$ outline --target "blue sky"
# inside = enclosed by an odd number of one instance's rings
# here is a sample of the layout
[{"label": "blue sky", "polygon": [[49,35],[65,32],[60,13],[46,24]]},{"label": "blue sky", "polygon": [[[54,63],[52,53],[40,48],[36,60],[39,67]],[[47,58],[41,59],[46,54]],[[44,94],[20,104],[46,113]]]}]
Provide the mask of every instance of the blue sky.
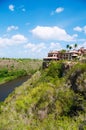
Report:
[{"label": "blue sky", "polygon": [[66,45],[68,44],[73,46],[76,42],[78,44],[78,48],[82,46],[86,48],[86,0],[21,0],[1,0],[0,3],[0,57],[25,58],[41,58],[46,57],[48,52],[52,50],[55,50],[66,49]]}]

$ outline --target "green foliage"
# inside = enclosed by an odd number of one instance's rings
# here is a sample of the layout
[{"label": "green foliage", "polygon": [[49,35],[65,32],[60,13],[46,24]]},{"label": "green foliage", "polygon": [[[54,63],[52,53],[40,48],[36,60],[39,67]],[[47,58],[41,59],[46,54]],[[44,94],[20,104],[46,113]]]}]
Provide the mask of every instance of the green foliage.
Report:
[{"label": "green foliage", "polygon": [[0,83],[2,83],[6,81],[8,81],[12,79],[26,75],[27,75],[27,72],[26,71],[22,69],[23,70],[17,70],[13,69],[9,70],[6,68],[2,68],[4,69],[0,69]]},{"label": "green foliage", "polygon": [[63,54],[67,51],[63,49],[59,52]]},{"label": "green foliage", "polygon": [[33,59],[17,59],[3,58],[4,59],[0,59],[0,84],[16,78],[19,77],[26,75],[30,75],[30,76],[36,72],[36,71],[40,69],[42,61],[41,60]]},{"label": "green foliage", "polygon": [[0,77],[6,77],[8,74],[8,69],[6,68],[2,68],[4,69],[0,69]]},{"label": "green foliage", "polygon": [[[81,129],[85,130],[86,128],[86,122],[85,124],[86,116],[86,92],[84,92],[84,88],[82,92],[79,91],[75,92],[71,87],[72,85],[71,80],[71,76],[73,80],[73,78],[79,71],[81,73],[77,75],[75,82],[76,86],[74,87],[84,87],[85,89],[86,71],[86,64],[78,63],[73,65],[73,67],[69,69],[67,73],[63,76],[63,63],[61,62],[52,62],[48,68],[44,70],[36,72],[31,78],[31,79],[18,88],[6,99],[4,103],[0,105],[0,130],[51,130],[77,130]],[[18,75],[17,71],[15,75]]]},{"label": "green foliage", "polygon": [[[61,105],[59,105],[63,108],[60,108],[64,110],[62,111],[64,114],[65,115],[69,112],[72,105],[74,101],[74,92],[72,90],[68,89],[67,90],[61,91],[59,91],[58,96],[58,100],[59,100]],[[65,93],[65,94],[64,95],[64,93]]]},{"label": "green foliage", "polygon": [[60,62],[51,62],[48,69],[47,74],[47,76],[52,76],[50,77],[57,78],[57,77],[61,78],[63,74],[63,64],[60,60]]},{"label": "green foliage", "polygon": [[71,76],[75,74],[77,72],[82,72],[80,73],[86,72],[86,63],[78,63],[74,65],[73,64],[73,68],[72,66],[69,72],[68,70],[66,77],[67,79]]}]

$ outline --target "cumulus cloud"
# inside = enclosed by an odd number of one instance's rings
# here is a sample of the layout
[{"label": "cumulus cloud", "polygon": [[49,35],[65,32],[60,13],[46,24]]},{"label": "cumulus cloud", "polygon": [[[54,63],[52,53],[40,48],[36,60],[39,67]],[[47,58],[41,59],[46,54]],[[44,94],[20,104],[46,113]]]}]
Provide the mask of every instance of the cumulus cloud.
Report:
[{"label": "cumulus cloud", "polygon": [[52,10],[51,15],[54,15],[56,13],[60,13],[64,11],[64,8],[63,7],[60,7],[56,8],[57,9],[53,11]]},{"label": "cumulus cloud", "polygon": [[71,36],[68,34],[67,33],[64,29],[60,28],[57,26],[50,27],[44,26],[38,26],[32,30],[31,31],[33,35],[41,39],[46,40],[55,40],[62,41],[66,41],[70,42],[70,41],[74,40],[74,36],[75,35]]},{"label": "cumulus cloud", "polygon": [[10,11],[14,11],[14,5],[10,4],[12,5],[9,5],[9,9]]},{"label": "cumulus cloud", "polygon": [[7,29],[7,32],[9,32],[13,30],[18,30],[20,28],[17,26],[11,25],[13,26],[9,26]]},{"label": "cumulus cloud", "polygon": [[50,48],[48,49],[53,50],[61,50],[62,48],[60,43],[56,43],[52,42],[50,44]]},{"label": "cumulus cloud", "polygon": [[29,43],[24,46],[26,49],[30,49],[30,51],[35,52],[40,52],[44,49],[46,48],[44,43],[35,44],[33,43]]},{"label": "cumulus cloud", "polygon": [[86,35],[86,25],[83,27],[81,27],[77,26],[72,29],[75,31],[80,32],[84,32]]},{"label": "cumulus cloud", "polygon": [[13,35],[11,39],[15,42],[18,43],[23,43],[27,42],[27,38],[23,35],[19,34],[15,35]]},{"label": "cumulus cloud", "polygon": [[64,11],[64,8],[60,7],[58,7],[55,11],[56,13],[60,13]]},{"label": "cumulus cloud", "polygon": [[12,45],[18,45],[16,44],[26,43],[27,42],[27,38],[24,36],[20,34],[16,34],[18,35],[14,35],[10,38],[4,38],[0,37],[0,47],[4,47]]},{"label": "cumulus cloud", "polygon": [[82,28],[78,26],[76,26],[73,30],[75,31],[82,32]]},{"label": "cumulus cloud", "polygon": [[78,34],[75,34],[71,37],[76,38],[78,37]]}]

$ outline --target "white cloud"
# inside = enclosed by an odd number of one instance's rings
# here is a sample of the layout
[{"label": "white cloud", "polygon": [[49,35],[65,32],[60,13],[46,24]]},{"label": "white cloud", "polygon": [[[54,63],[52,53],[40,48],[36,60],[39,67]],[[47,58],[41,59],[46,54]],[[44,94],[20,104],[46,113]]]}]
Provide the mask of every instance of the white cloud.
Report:
[{"label": "white cloud", "polygon": [[10,25],[7,29],[8,32],[14,30],[18,30],[20,28],[17,26],[12,25],[11,27]]},{"label": "white cloud", "polygon": [[85,27],[84,25],[83,30],[86,35],[86,26]]},{"label": "white cloud", "polygon": [[76,26],[73,30],[75,31],[82,32],[82,28],[78,26]]},{"label": "white cloud", "polygon": [[56,13],[60,13],[64,11],[64,8],[63,7],[60,7],[56,8],[57,9],[53,11],[52,10],[51,15],[54,15]]},{"label": "white cloud", "polygon": [[44,43],[35,44],[31,43],[29,43],[24,46],[27,50],[28,49],[33,52],[41,52],[42,50],[46,48]]},{"label": "white cloud", "polygon": [[77,26],[72,29],[75,31],[80,32],[84,32],[86,35],[86,25],[83,27],[81,27]]},{"label": "white cloud", "polygon": [[86,48],[86,42],[83,43],[78,45],[78,48],[82,47]]},{"label": "white cloud", "polygon": [[10,11],[14,11],[14,5],[10,4],[12,5],[9,5],[9,9]]},{"label": "white cloud", "polygon": [[56,43],[52,42],[50,44],[50,50],[61,50],[62,48],[60,43]]},{"label": "white cloud", "polygon": [[74,36],[75,35],[71,36],[68,34],[67,33],[64,29],[60,28],[57,26],[50,27],[44,26],[38,26],[31,31],[33,35],[41,39],[46,40],[53,40],[64,41],[68,41],[69,42],[74,40]]},{"label": "white cloud", "polygon": [[78,39],[79,42],[85,42],[86,40],[86,39],[82,38],[83,39]]},{"label": "white cloud", "polygon": [[56,13],[60,13],[64,11],[64,8],[60,7],[55,10]]},{"label": "white cloud", "polygon": [[18,35],[14,35],[10,38],[4,38],[0,37],[0,47],[6,47],[7,46],[20,44],[25,43],[27,42],[27,38],[24,36],[20,34],[16,34]]},{"label": "white cloud", "polygon": [[11,39],[17,43],[23,43],[27,42],[27,38],[23,35],[19,34],[15,35],[13,35]]},{"label": "white cloud", "polygon": [[71,37],[76,38],[78,37],[78,34],[75,34]]}]

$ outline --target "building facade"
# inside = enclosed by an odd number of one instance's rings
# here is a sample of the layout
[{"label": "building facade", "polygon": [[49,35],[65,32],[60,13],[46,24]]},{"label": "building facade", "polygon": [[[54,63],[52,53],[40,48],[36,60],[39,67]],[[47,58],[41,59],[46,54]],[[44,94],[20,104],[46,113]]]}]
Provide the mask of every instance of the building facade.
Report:
[{"label": "building facade", "polygon": [[79,59],[84,55],[86,55],[86,49],[82,47],[81,48],[77,50],[67,51],[64,52],[60,51],[51,51],[49,52],[47,57],[43,58],[43,63],[44,65],[43,66],[47,67],[49,62],[53,60],[55,61],[60,60],[72,60],[76,58]]}]

